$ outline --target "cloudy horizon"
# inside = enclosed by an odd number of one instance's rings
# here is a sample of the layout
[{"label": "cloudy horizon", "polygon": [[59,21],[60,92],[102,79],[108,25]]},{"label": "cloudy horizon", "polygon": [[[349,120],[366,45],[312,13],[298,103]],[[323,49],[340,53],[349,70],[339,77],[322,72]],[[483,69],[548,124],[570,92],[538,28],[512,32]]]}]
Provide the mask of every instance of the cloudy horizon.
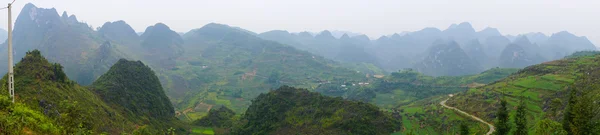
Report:
[{"label": "cloudy horizon", "polygon": [[[585,36],[597,46],[600,46],[600,18],[596,17],[600,12],[600,8],[596,8],[600,1],[586,0],[570,1],[548,0],[535,0],[529,1],[511,0],[488,2],[490,1],[465,0],[403,1],[379,0],[375,1],[343,0],[322,1],[316,0],[294,1],[261,0],[249,1],[240,0],[230,1],[203,1],[181,0],[170,1],[146,0],[137,0],[123,1],[115,0],[93,1],[61,0],[16,0],[13,9],[13,22],[24,4],[31,3],[41,8],[55,8],[60,15],[64,10],[70,15],[75,14],[80,21],[85,22],[95,28],[109,21],[123,20],[133,27],[135,31],[142,32],[149,26],[161,22],[166,24],[174,30],[180,32],[187,32],[192,29],[199,28],[211,22],[225,24],[242,28],[255,32],[260,33],[272,30],[286,30],[292,32],[299,32],[303,31],[318,32],[325,30],[333,30],[346,31],[365,34],[372,38],[408,31],[417,31],[427,27],[433,27],[444,30],[452,24],[467,22],[471,23],[475,30],[479,31],[489,27],[497,28],[504,35],[516,35],[534,32],[541,32],[548,36],[561,31],[567,31],[578,36]],[[0,12],[0,28],[6,29],[6,9]],[[5,0],[6,4],[13,0]]]}]

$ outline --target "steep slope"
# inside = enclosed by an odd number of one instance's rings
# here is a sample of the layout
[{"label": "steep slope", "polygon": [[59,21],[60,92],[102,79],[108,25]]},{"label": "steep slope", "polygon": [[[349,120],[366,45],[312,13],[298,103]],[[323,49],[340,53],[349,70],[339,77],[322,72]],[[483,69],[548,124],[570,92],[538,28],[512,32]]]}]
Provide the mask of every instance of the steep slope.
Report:
[{"label": "steep slope", "polygon": [[423,73],[427,75],[436,76],[457,76],[462,75],[475,74],[483,70],[482,69],[478,62],[470,58],[460,47],[456,42],[452,41],[448,42],[440,40],[431,47],[428,52],[428,56],[419,63],[414,66],[416,70]]},{"label": "steep slope", "polygon": [[[512,108],[518,104],[519,100],[523,100],[526,104],[528,127],[532,127],[538,121],[545,118],[557,121],[561,121],[565,110],[568,99],[568,92],[575,90],[582,92],[577,98],[581,98],[589,96],[597,96],[598,90],[597,88],[598,80],[593,78],[598,78],[599,72],[598,68],[600,65],[600,56],[596,55],[592,56],[584,56],[547,62],[540,64],[528,67],[504,79],[482,87],[474,88],[459,94],[447,102],[448,104],[475,115],[488,121],[492,121],[495,117],[495,113],[499,106],[499,98],[505,98],[508,102],[508,108]],[[586,102],[598,102],[586,98]],[[515,109],[510,109],[512,116],[514,113]],[[589,120],[597,117],[584,118]],[[596,93],[595,95],[590,93]]]},{"label": "steep slope", "polygon": [[542,62],[546,60],[546,59],[541,56],[539,47],[535,44],[531,44],[527,38],[523,36],[517,39],[511,44],[507,46],[506,47],[502,52],[499,59],[499,65],[500,67],[511,68],[521,68],[532,65],[541,63]]},{"label": "steep slope", "polygon": [[[29,2],[24,6],[15,22],[13,34],[14,58],[21,59],[26,51],[37,49],[43,53],[49,61],[59,63],[64,66],[67,76],[80,83],[86,85],[90,83],[101,74],[108,69],[100,68],[91,72],[85,68],[98,67],[104,67],[112,65],[112,62],[107,65],[86,65],[89,64],[95,64],[92,59],[98,59],[95,54],[101,50],[100,46],[107,41],[103,37],[92,29],[86,24],[78,21],[74,15],[68,16],[65,11],[60,17],[54,8],[50,9],[39,8]],[[6,72],[7,51],[6,45],[2,45],[0,59],[0,72]],[[122,55],[114,57],[128,57]],[[93,72],[96,74],[89,74]]]},{"label": "steep slope", "polygon": [[477,37],[480,41],[481,42],[486,42],[487,39],[491,37],[502,36],[502,35],[499,31],[499,30],[495,28],[488,27],[482,30],[477,32]]},{"label": "steep slope", "polygon": [[128,25],[125,21],[119,20],[121,21],[110,22],[106,22],[98,31],[98,33],[104,37],[104,38],[114,42],[121,45],[129,45],[127,46],[139,45],[140,41],[139,37],[130,25]]},{"label": "steep slope", "polygon": [[[114,133],[125,132],[133,130],[132,123],[126,119],[115,110],[103,102],[97,95],[85,88],[78,85],[67,77],[63,71],[63,67],[59,64],[50,62],[42,56],[38,50],[34,50],[27,53],[20,62],[15,65],[15,75],[16,103],[29,107],[33,112],[38,111],[45,116],[38,117],[48,117],[50,121],[55,121],[58,126],[63,126],[62,130],[66,133],[71,133],[89,130],[96,132],[103,132]],[[1,85],[3,95],[7,94],[7,76],[5,75],[1,82],[6,85]],[[44,130],[33,128],[35,132]]]},{"label": "steep slope", "polygon": [[110,42],[106,41],[97,49],[92,52],[91,53],[89,58],[85,60],[85,63],[78,65],[80,68],[76,77],[78,78],[78,83],[84,85],[89,85],[104,73],[109,70],[111,66],[115,64],[119,59],[131,57],[118,49],[118,45],[114,45]]},{"label": "steep slope", "polygon": [[344,62],[359,63],[370,63],[375,65],[378,66],[380,65],[376,58],[370,54],[366,52],[364,45],[369,42],[368,38],[364,39],[365,38],[351,38],[347,35],[343,35],[340,39],[340,44],[339,53],[333,58]]},{"label": "steep slope", "polygon": [[264,40],[256,36],[226,25],[212,23],[186,33],[183,46],[186,51],[178,60],[177,67],[170,70],[158,71],[161,79],[168,80],[162,85],[170,89],[167,93],[174,101],[178,110],[184,112],[179,118],[190,120],[194,120],[204,115],[215,105],[224,105],[239,114],[250,105],[250,100],[269,89],[277,88],[282,85],[287,85],[314,89],[319,83],[330,82],[337,82],[347,80],[358,80],[365,79],[365,74],[343,68],[341,64],[307,52],[298,50],[290,46],[271,41]]},{"label": "steep slope", "polygon": [[298,89],[286,86],[283,86],[278,89],[270,92],[266,94],[262,94],[256,98],[246,112],[242,117],[243,120],[247,121],[240,130],[234,131],[234,134],[246,134],[250,133],[255,134],[389,134],[400,129],[401,122],[397,120],[403,116],[397,115],[393,115],[387,112],[380,111],[379,108],[373,105],[360,102],[348,101],[338,98],[328,97],[303,89]]},{"label": "steep slope", "polygon": [[158,68],[170,69],[174,67],[176,58],[182,55],[183,51],[182,45],[184,41],[179,34],[172,30],[166,25],[162,23],[158,23],[153,26],[147,27],[144,33],[139,37],[142,39],[141,46],[144,53],[142,58]]},{"label": "steep slope", "polygon": [[311,48],[303,44],[298,41],[300,37],[298,37],[286,31],[280,30],[272,30],[274,31],[270,31],[262,33],[261,33],[258,35],[259,37],[264,39],[278,42],[284,44],[292,46],[299,49],[306,50],[312,50]]},{"label": "steep slope", "polygon": [[[67,18],[67,20],[59,16],[55,9],[48,9],[38,8],[34,5],[30,3],[25,5],[15,22],[13,41],[15,55],[15,59],[19,59],[23,57],[24,52],[34,49],[39,49],[51,61],[59,63],[65,66],[66,71],[69,76],[76,76],[77,72],[77,64],[86,57],[87,52],[96,48],[102,43],[93,38],[94,33],[92,29],[86,24],[78,22],[72,18]],[[0,56],[2,57],[0,61],[6,61],[6,56]],[[3,65],[1,72],[2,71],[6,71]],[[6,49],[4,49],[4,54],[6,54]]]},{"label": "steep slope", "polygon": [[547,37],[547,41],[543,44],[544,48],[544,56],[549,59],[559,59],[577,51],[586,51],[597,50],[594,44],[593,44],[585,37],[579,37],[568,32],[564,31],[562,31],[554,34],[548,38]]},{"label": "steep slope", "polygon": [[483,42],[485,50],[485,53],[492,58],[496,58],[495,59],[499,58],[502,52],[506,47],[508,45],[512,42],[507,38],[503,36],[493,36],[485,39],[485,42]]},{"label": "steep slope", "polygon": [[472,40],[472,41],[466,44],[464,48],[466,54],[471,58],[482,65],[482,67],[485,67],[485,69],[488,69],[492,67],[492,63],[488,63],[490,62],[490,60],[484,50],[485,50],[483,46],[479,41],[480,40]]},{"label": "steep slope", "polygon": [[315,35],[313,43],[308,43],[315,48],[318,52],[317,54],[320,54],[326,58],[333,59],[334,59],[336,55],[340,52],[339,47],[340,49],[340,44],[338,40],[327,30],[326,30],[316,35]]},{"label": "steep slope", "polygon": [[475,39],[477,39],[477,33],[469,22],[463,22],[459,24],[451,26],[447,29],[442,32],[444,37],[448,40],[453,40],[460,44],[460,45],[464,45],[469,42]]},{"label": "steep slope", "polygon": [[549,38],[549,37],[544,34],[540,32],[535,33],[531,32],[533,33],[528,33],[523,35],[525,36],[529,39],[530,39],[532,43],[538,44],[542,45],[540,44],[545,44]]},{"label": "steep slope", "polygon": [[175,118],[174,109],[166,95],[165,95],[162,87],[154,72],[140,61],[129,61],[121,58],[117,63],[115,63],[107,73],[103,75],[96,81],[91,86],[96,93],[106,102],[112,106],[127,113],[123,115],[130,117],[145,117],[164,120],[169,120]]}]

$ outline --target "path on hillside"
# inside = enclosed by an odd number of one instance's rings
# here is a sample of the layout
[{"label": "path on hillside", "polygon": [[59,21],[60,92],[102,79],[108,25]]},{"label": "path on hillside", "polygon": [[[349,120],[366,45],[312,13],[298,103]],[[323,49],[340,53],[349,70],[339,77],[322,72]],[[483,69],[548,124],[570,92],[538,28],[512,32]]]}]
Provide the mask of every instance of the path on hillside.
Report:
[{"label": "path on hillside", "polygon": [[491,124],[473,115],[467,113],[463,111],[456,108],[452,107],[446,105],[446,101],[450,99],[452,96],[451,94],[448,99],[441,101],[440,104],[444,107],[449,109],[454,110],[469,116],[474,119],[478,121],[488,125],[490,129],[486,134],[486,135],[490,135],[495,131],[495,127]]}]

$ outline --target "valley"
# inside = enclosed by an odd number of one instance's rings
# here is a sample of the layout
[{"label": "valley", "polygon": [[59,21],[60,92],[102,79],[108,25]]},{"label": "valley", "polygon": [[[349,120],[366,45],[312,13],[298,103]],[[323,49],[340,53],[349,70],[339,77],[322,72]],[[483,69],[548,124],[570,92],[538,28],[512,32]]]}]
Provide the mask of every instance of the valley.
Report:
[{"label": "valley", "polygon": [[[8,74],[0,80],[0,134],[254,134],[388,134],[403,135],[426,134],[432,135],[451,134],[538,134],[600,134],[600,53],[589,38],[562,31],[547,35],[537,32],[525,33],[513,36],[500,33],[499,29],[488,27],[478,30],[469,22],[452,24],[445,29],[430,27],[386,35],[375,38],[360,33],[333,30],[290,32],[286,30],[268,30],[258,33],[235,26],[217,23],[198,25],[186,32],[178,32],[179,26],[156,21],[139,33],[136,21],[109,21],[96,28],[65,11],[60,14],[57,9],[26,3],[16,18],[13,34],[16,91],[15,102],[11,102],[8,92]],[[0,45],[0,72],[7,72],[8,42]]]}]

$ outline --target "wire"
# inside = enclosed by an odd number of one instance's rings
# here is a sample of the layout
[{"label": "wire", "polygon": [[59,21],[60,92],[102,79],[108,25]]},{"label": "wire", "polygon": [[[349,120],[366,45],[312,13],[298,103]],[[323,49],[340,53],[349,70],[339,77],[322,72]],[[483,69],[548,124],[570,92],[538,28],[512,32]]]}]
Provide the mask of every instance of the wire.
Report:
[{"label": "wire", "polygon": [[[7,7],[2,7],[4,8],[0,8],[0,10],[3,10],[9,8]],[[12,7],[12,4],[17,0],[13,0],[10,4]]]}]

